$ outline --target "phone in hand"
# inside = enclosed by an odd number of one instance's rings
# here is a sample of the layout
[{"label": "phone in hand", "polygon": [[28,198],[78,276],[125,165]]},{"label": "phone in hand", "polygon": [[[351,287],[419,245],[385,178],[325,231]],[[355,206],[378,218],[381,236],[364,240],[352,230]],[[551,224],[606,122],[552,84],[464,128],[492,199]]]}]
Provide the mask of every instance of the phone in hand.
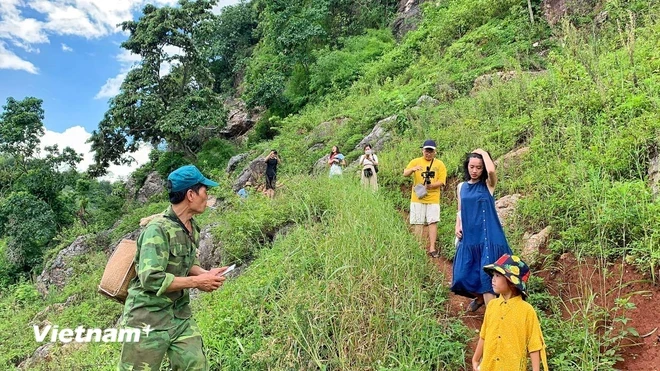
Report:
[{"label": "phone in hand", "polygon": [[229,266],[225,271],[219,274],[221,276],[223,276],[234,270],[236,268],[236,264],[232,264],[234,265]]}]

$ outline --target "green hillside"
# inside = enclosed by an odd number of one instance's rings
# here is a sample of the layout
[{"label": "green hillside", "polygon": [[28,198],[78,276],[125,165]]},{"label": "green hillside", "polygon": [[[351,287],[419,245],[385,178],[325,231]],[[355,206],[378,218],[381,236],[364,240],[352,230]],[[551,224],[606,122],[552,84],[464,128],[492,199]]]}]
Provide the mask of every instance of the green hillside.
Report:
[{"label": "green hillside", "polygon": [[[553,26],[543,16],[541,1],[531,1],[534,23],[530,19],[527,0],[445,0],[424,2],[418,27],[398,40],[390,28],[399,4],[395,1],[253,1],[228,8],[219,18],[198,20],[203,26],[190,39],[199,51],[193,70],[201,89],[187,94],[171,87],[190,76],[177,72],[162,85],[172,89],[172,111],[158,116],[153,109],[128,110],[127,100],[144,92],[136,79],[125,83],[95,135],[99,164],[89,175],[75,174],[52,191],[59,203],[48,202],[31,188],[38,170],[55,172],[66,157],[40,167],[0,139],[0,179],[8,179],[0,194],[0,369],[13,369],[38,348],[31,325],[47,322],[64,327],[113,327],[122,307],[95,293],[107,258],[105,251],[122,236],[136,229],[140,218],[165,208],[164,195],[154,197],[145,205],[122,203],[124,186],[101,183],[92,178],[122,153],[103,152],[108,133],[134,130],[129,119],[157,120],[160,133],[146,133],[143,139],[166,138],[169,149],[152,153],[152,161],[133,175],[139,184],[152,169],[165,174],[180,164],[194,162],[212,179],[221,180],[221,186],[210,191],[220,202],[198,219],[222,249],[223,264],[237,263],[245,268],[214,294],[202,294],[192,303],[213,370],[468,370],[475,332],[449,311],[448,280],[427,257],[409,230],[404,214],[408,210],[410,182],[400,174],[426,137],[438,142],[438,157],[447,165],[449,182],[443,193],[438,238],[443,258],[452,259],[456,203],[454,189],[465,153],[484,147],[495,159],[521,147],[528,151],[509,166],[499,165],[496,198],[519,193],[521,198],[506,231],[513,251],[521,253],[524,235],[552,227],[549,243],[534,269],[548,272],[563,253],[603,264],[623,260],[633,265],[651,288],[658,284],[660,257],[660,205],[654,198],[648,175],[660,141],[660,2],[641,0],[584,1]],[[615,286],[606,291],[617,296],[613,307],[600,306],[595,289],[575,305],[554,296],[541,276],[532,276],[530,301],[539,312],[552,370],[613,370],[622,357],[623,345],[640,335],[627,324],[632,295]],[[312,172],[315,163],[337,144],[351,163],[363,152],[355,147],[381,119],[397,115],[383,126],[392,136],[380,152],[379,193],[366,192],[351,173],[334,180]],[[216,120],[217,106],[206,103],[232,94],[243,98],[249,105],[265,107],[264,115],[244,140],[202,139],[188,111],[197,106],[198,120]],[[230,188],[238,172],[227,175],[224,170],[231,155],[249,153],[242,165],[274,148],[284,158],[277,178],[283,185],[273,201],[255,193],[241,202]],[[33,364],[30,369],[58,370],[113,369],[119,358],[119,344],[54,345],[49,360]],[[90,253],[74,258],[70,284],[41,298],[33,281],[45,264],[79,235],[89,235],[94,242]],[[48,233],[31,238],[29,247],[16,242],[30,233],[13,225],[11,215],[22,218],[16,204],[39,205],[29,216],[31,222],[49,226]],[[84,200],[90,214],[84,222],[73,217]],[[35,168],[15,177],[18,159]],[[437,99],[435,104],[416,104],[422,94]],[[11,111],[6,108],[0,123],[9,123]],[[20,265],[11,251],[24,251]],[[73,305],[57,306],[73,296]]]}]

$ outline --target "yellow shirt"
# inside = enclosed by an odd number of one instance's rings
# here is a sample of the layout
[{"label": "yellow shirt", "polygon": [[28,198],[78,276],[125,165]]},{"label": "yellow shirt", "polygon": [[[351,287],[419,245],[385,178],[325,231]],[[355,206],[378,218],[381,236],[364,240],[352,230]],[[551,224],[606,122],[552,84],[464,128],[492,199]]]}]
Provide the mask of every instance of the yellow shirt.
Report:
[{"label": "yellow shirt", "polygon": [[541,330],[539,321],[535,311],[531,305],[523,300],[521,296],[516,296],[506,300],[500,297],[489,302],[485,314],[480,333],[480,337],[484,340],[483,356],[479,371],[527,371],[527,362],[530,352],[540,351],[540,356],[543,365],[547,371],[547,361],[545,351],[546,347]]},{"label": "yellow shirt", "polygon": [[[406,167],[406,170],[416,166],[422,166],[423,170],[413,172],[412,176],[413,178],[413,187],[418,184],[423,184],[424,180],[421,173],[426,172],[427,167],[431,166],[431,161],[427,161],[424,157],[420,157],[412,160]],[[427,204],[439,204],[441,195],[440,188],[437,188],[428,190],[428,194],[420,200],[413,190],[411,200],[413,202]],[[438,159],[433,159],[431,170],[435,172],[434,176],[432,179],[432,183],[441,182],[444,184],[446,182],[447,172],[446,168],[443,162]]]}]

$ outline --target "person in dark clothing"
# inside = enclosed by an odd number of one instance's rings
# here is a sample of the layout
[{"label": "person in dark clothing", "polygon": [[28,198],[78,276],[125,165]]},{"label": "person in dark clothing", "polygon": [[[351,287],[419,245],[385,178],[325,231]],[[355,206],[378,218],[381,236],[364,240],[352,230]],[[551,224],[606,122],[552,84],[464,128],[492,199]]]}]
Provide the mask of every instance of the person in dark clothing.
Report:
[{"label": "person in dark clothing", "polygon": [[274,198],[275,193],[277,172],[277,167],[280,162],[280,159],[276,150],[272,150],[269,154],[264,160],[266,164],[266,188],[264,192],[269,198]]}]

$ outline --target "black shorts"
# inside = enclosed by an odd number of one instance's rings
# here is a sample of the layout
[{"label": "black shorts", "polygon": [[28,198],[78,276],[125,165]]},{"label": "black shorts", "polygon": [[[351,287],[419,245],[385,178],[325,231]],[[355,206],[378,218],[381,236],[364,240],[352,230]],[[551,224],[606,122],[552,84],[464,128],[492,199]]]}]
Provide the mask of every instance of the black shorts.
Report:
[{"label": "black shorts", "polygon": [[273,176],[266,175],[266,189],[270,189],[275,190],[276,186],[276,175],[271,175]]}]

